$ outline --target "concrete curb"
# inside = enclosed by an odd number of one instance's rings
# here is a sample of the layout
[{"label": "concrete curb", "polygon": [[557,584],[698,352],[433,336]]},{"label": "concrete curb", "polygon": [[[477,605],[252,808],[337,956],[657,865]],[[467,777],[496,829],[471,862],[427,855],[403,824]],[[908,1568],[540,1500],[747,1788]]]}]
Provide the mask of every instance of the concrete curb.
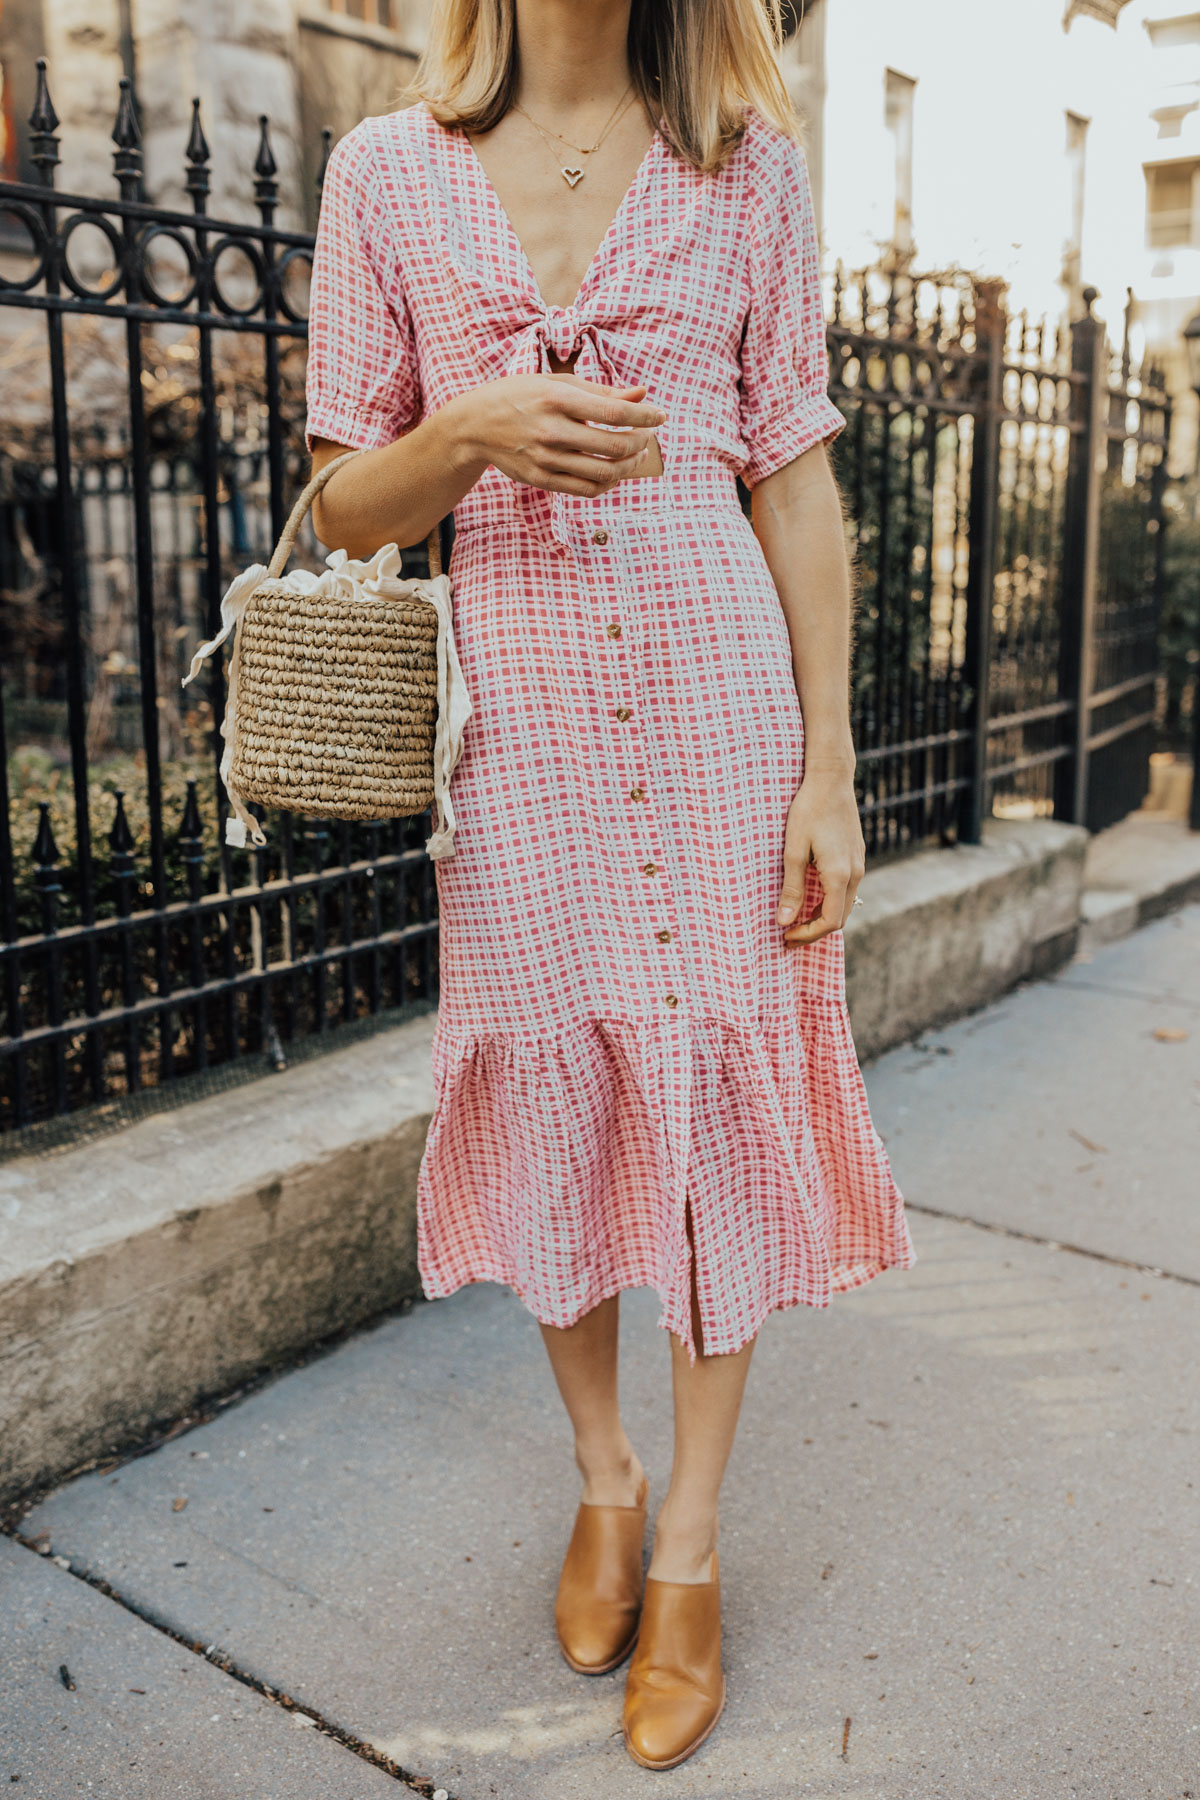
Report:
[{"label": "concrete curb", "polygon": [[988,1003],[1024,977],[1045,974],[1069,959],[1076,948],[1087,834],[1083,828],[1050,821],[993,821],[986,827],[983,844],[928,851],[868,874],[861,890],[864,901],[846,928],[847,992],[859,1057],[866,1060],[909,1038]]},{"label": "concrete curb", "polygon": [[[138,1122],[55,1155],[17,1159],[0,1168],[0,1500],[53,1481],[85,1460],[133,1447],[160,1425],[334,1333],[417,1295],[415,1180],[432,1102],[431,1015],[257,1081]],[[1052,822],[994,822],[982,846],[930,851],[869,874],[847,940],[848,991],[859,1051],[864,1058],[986,1003],[1024,977],[1043,973],[1070,957],[1079,932],[1086,832]],[[1162,851],[1174,870],[1184,850]],[[1106,848],[1110,868],[1120,873],[1121,858]]]},{"label": "concrete curb", "polygon": [[87,1459],[141,1442],[153,1427],[325,1336],[383,1311],[416,1293],[415,1180],[431,1107],[431,1015],[255,1083],[155,1116],[61,1154],[0,1165],[0,1498],[46,1481]]},{"label": "concrete curb", "polygon": [[1182,820],[1150,812],[1139,812],[1094,837],[1087,847],[1080,950],[1086,953],[1200,897],[1200,832],[1190,832]]}]

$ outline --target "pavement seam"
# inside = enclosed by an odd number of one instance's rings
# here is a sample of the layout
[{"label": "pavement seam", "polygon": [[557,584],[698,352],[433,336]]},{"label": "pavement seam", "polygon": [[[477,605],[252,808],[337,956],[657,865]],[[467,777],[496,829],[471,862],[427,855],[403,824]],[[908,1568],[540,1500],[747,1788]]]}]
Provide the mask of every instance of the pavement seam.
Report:
[{"label": "pavement seam", "polygon": [[433,1800],[434,1794],[456,1800],[442,1785],[429,1778],[409,1773],[384,1753],[329,1720],[307,1703],[300,1702],[239,1666],[228,1653],[215,1644],[207,1646],[191,1638],[116,1590],[108,1581],[56,1555],[52,1544],[44,1549],[16,1529],[8,1528],[3,1533],[36,1557],[48,1557],[76,1579],[95,1590],[146,1625],[288,1713],[305,1718],[313,1728],[427,1800]]},{"label": "pavement seam", "polygon": [[1200,1278],[1099,1251],[1077,1244],[994,1222],[981,1220],[964,1214],[922,1203],[905,1200],[905,1210],[975,1227],[982,1230],[1041,1245],[1049,1249],[1066,1251],[1089,1259],[1189,1286],[1200,1287]]},{"label": "pavement seam", "polygon": [[1127,998],[1148,1004],[1176,1008],[1193,1013],[1200,1009],[1200,997],[1193,997],[1187,994],[1174,994],[1112,982],[1096,981],[1073,974],[1069,980],[1059,977],[1058,986],[1072,992],[1094,993],[1116,998]]}]

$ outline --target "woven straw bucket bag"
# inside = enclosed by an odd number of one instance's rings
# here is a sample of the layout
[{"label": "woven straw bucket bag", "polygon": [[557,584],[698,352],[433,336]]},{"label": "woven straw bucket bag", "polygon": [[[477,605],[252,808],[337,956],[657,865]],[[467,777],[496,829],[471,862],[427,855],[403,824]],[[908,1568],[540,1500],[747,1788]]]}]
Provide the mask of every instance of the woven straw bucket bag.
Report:
[{"label": "woven straw bucket bag", "polygon": [[248,803],[324,818],[370,820],[416,815],[434,804],[437,824],[425,847],[435,860],[452,855],[455,824],[449,781],[462,750],[463,728],[472,710],[454,644],[451,584],[442,569],[437,528],[428,535],[430,578],[404,579],[398,545],[390,542],[364,563],[351,560],[343,549],[328,553],[326,572],[282,574],[301,524],[318,492],[337,469],[363,452],[355,449],[327,463],[300,493],[268,565],[254,564],[233,580],[221,603],[221,631],[195,652],[184,686],[237,628],[229,665],[220,772],[231,804],[225,834],[229,844],[266,843],[265,834]]}]

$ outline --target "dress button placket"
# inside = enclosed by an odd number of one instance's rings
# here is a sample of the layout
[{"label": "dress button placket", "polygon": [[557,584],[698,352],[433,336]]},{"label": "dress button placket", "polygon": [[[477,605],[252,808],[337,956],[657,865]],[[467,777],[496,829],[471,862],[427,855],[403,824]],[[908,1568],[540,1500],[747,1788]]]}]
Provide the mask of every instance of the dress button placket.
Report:
[{"label": "dress button placket", "polygon": [[[625,774],[634,778],[625,791],[643,824],[642,841],[648,840],[653,855],[657,833],[652,794],[644,783],[642,743],[638,716],[628,702],[633,687],[621,671],[616,678],[620,701],[611,707],[611,717],[619,726],[631,728],[618,736],[614,747]],[[663,918],[668,914],[669,896],[664,894],[656,878],[661,874],[661,865],[652,859],[640,864],[642,876],[653,885],[647,890],[646,936],[661,946],[673,946],[676,934]],[[679,1016],[681,1005],[679,972],[674,950],[657,950],[657,958],[670,957],[672,966],[666,968],[660,960],[655,965],[664,984],[660,1001],[671,1016]],[[617,657],[624,661],[624,630],[620,621],[612,618],[605,623],[605,638]],[[609,544],[611,533],[599,527],[590,533],[590,545],[603,548]],[[609,555],[598,559],[615,587],[615,573]],[[623,763],[626,746],[630,753],[629,763]]]}]

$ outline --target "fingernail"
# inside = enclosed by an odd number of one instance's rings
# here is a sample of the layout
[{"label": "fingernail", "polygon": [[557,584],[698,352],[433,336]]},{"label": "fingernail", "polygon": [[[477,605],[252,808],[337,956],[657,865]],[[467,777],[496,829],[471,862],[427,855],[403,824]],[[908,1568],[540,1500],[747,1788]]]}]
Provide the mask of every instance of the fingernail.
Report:
[{"label": "fingernail", "polygon": [[777,922],[782,925],[789,924],[796,916],[798,908],[794,906],[790,906],[780,905],[777,912]]},{"label": "fingernail", "polygon": [[642,448],[639,454],[638,460],[640,461],[645,459],[648,455],[648,445]]}]

